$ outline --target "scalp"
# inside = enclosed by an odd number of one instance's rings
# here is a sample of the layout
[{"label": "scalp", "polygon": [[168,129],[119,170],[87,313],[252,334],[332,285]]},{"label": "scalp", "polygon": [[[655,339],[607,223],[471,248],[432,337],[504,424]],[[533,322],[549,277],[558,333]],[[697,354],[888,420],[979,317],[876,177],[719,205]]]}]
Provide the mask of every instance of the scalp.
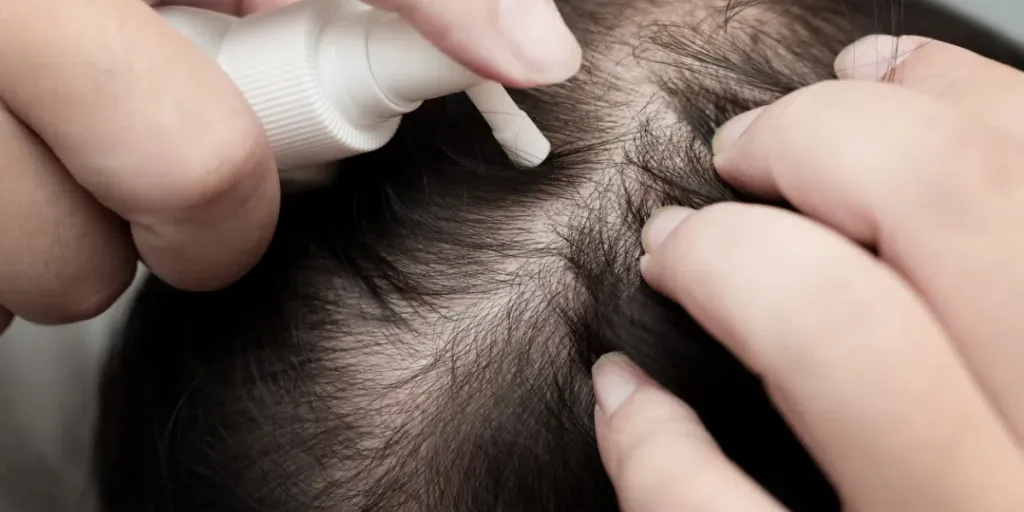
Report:
[{"label": "scalp", "polygon": [[[275,241],[261,263],[238,284],[215,294],[187,294],[153,282],[141,296],[123,342],[109,363],[98,449],[105,500],[111,510],[303,511],[506,510],[618,510],[614,494],[602,468],[593,437],[589,367],[600,354],[619,349],[697,411],[727,455],[794,510],[838,509],[832,490],[774,412],[758,383],[679,308],[643,285],[637,269],[640,230],[651,208],[665,204],[701,205],[737,197],[713,172],[708,144],[716,127],[730,117],[831,74],[832,59],[842,46],[876,27],[872,2],[661,2],[568,0],[559,4],[584,45],[584,70],[567,84],[516,93],[516,98],[553,142],[553,157],[534,170],[512,167],[469,102],[457,96],[429,102],[405,119],[397,137],[384,150],[341,162],[333,185],[286,198]],[[118,481],[127,474],[147,484],[129,489]]]}]

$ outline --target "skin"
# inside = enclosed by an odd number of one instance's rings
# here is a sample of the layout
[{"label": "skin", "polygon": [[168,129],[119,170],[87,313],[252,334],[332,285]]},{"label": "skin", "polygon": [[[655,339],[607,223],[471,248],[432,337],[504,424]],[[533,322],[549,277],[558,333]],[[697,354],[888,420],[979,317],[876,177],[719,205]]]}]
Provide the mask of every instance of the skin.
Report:
[{"label": "skin", "polygon": [[[281,7],[295,0],[197,0],[166,2],[127,0],[94,0],[87,2],[60,0],[0,0],[0,135],[0,327],[0,334],[15,316],[47,325],[87,319],[105,310],[131,283],[139,259],[167,283],[188,290],[212,290],[232,283],[255,265],[270,241],[278,214],[280,193],[276,167],[260,123],[236,87],[217,65],[161,20],[150,5],[186,5],[242,15]],[[574,74],[580,65],[580,48],[548,0],[514,0],[514,9],[503,9],[501,0],[467,3],[459,0],[373,0],[373,5],[398,11],[442,50],[487,78],[522,87],[558,82]]]},{"label": "skin", "polygon": [[[722,177],[739,187],[769,199],[786,198],[801,214],[765,206],[722,203],[696,211],[672,207],[655,212],[644,231],[641,271],[650,285],[685,308],[764,381],[771,398],[835,484],[848,510],[1024,511],[1024,372],[1024,318],[1018,312],[1024,298],[1024,243],[1018,233],[1024,205],[1024,132],[1015,116],[1024,106],[1024,74],[942,42],[878,36],[859,41],[836,58],[839,80],[813,85],[727,123],[715,138],[716,165]],[[635,512],[710,510],[776,511],[783,508],[723,455],[688,406],[656,385],[625,357],[611,353],[594,366],[597,431],[602,457],[625,510]]]}]

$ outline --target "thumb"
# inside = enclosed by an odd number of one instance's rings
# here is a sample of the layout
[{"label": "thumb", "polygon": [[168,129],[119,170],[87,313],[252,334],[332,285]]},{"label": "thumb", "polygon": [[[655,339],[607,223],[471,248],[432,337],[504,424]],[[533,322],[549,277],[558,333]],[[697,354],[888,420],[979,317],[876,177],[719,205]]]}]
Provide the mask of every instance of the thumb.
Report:
[{"label": "thumb", "polygon": [[[553,0],[364,0],[377,8],[398,12],[428,40],[452,58],[483,77],[496,80],[510,86],[524,88],[561,82],[576,74],[581,64],[581,48],[562,18]],[[179,5],[196,7],[239,15],[244,15],[293,3],[299,0],[146,0],[153,6]]]},{"label": "thumb", "polygon": [[779,503],[738,468],[722,453],[693,410],[655,383],[623,355],[615,353],[603,356],[593,367],[594,385],[598,403],[595,414],[598,443],[604,465],[615,487],[621,507],[627,512],[676,512],[718,510],[741,510],[751,512],[777,512],[784,509]]},{"label": "thumb", "polygon": [[510,86],[523,88],[556,83],[566,80],[577,72],[581,64],[581,48],[562,18],[553,0],[364,0],[370,4],[382,9],[397,11],[427,39],[441,50],[479,75],[498,81]]}]

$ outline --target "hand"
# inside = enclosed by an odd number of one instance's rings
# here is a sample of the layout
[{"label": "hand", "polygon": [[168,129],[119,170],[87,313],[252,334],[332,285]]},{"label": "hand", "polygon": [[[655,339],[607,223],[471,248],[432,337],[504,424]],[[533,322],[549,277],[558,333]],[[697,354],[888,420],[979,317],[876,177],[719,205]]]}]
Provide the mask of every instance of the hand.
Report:
[{"label": "hand", "polygon": [[[765,382],[768,394],[838,489],[846,507],[852,510],[1024,511],[1024,314],[1024,124],[1024,74],[945,43],[910,38],[871,37],[845,50],[835,62],[840,80],[813,85],[725,124],[715,139],[716,166],[723,177],[736,186],[768,198],[789,200],[804,216],[765,206],[720,203],[695,212],[675,207],[658,211],[645,228],[642,273],[651,286],[680,304]],[[690,408],[652,382],[620,354],[601,359],[593,370],[598,401],[597,430],[603,459],[626,511],[781,510],[781,505],[724,457]]]},{"label": "hand", "polygon": [[193,290],[215,289],[237,279],[259,259],[271,236],[279,207],[279,181],[262,126],[239,91],[213,61],[161,20],[146,3],[135,0],[94,0],[86,2],[59,0],[0,0],[0,179],[0,333],[14,314],[39,323],[62,323],[91,317],[110,305],[132,281],[139,255],[155,274],[174,285]]},{"label": "hand", "polygon": [[[553,0],[362,0],[368,4],[381,9],[397,12],[437,47],[479,75],[516,87],[523,88],[562,82],[577,72],[581,64],[581,48],[563,20]],[[242,15],[292,3],[298,0],[172,0],[155,3],[163,5],[189,5]]]},{"label": "hand", "polygon": [[581,64],[581,48],[561,17],[553,0],[365,0],[369,4],[379,8],[398,12],[427,39],[444,52],[477,74],[513,87],[524,88],[561,82],[576,74]]}]

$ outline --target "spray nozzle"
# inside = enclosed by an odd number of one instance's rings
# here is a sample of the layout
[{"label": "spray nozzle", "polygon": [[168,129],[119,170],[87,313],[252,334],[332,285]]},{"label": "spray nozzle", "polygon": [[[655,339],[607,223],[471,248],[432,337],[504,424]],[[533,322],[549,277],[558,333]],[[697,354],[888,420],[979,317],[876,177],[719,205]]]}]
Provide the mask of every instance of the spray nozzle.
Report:
[{"label": "spray nozzle", "polygon": [[415,109],[425,100],[465,91],[490,126],[495,137],[512,160],[522,166],[536,166],[550,153],[550,144],[526,114],[515,103],[503,86],[475,75],[431,45],[398,15],[373,9],[355,0],[301,0],[293,5],[240,18],[188,7],[167,7],[159,9],[160,15],[217,61],[240,88],[264,124],[278,165],[283,169],[305,168],[379,149],[393,137],[402,115]]}]

